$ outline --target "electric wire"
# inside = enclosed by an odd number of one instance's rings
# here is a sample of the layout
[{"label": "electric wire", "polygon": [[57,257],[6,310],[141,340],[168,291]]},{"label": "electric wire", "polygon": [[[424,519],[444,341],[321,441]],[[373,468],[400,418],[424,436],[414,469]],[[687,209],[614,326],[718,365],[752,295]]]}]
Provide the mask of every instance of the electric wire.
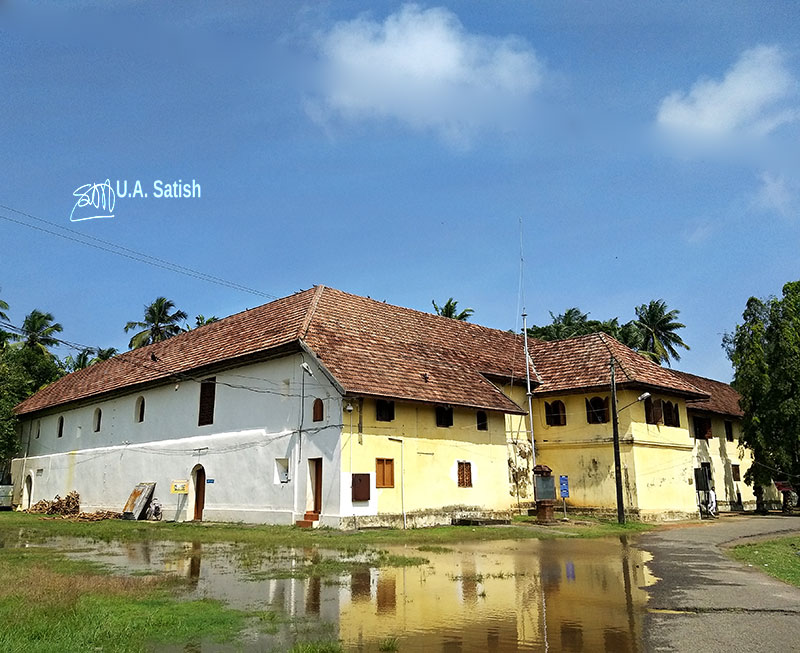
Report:
[{"label": "electric wire", "polygon": [[45,219],[0,203],[0,208],[13,212],[67,233],[62,233],[43,227],[0,213],[0,219],[90,247],[155,267],[239,291],[270,299],[277,299],[277,296],[235,282],[157,257],[150,255],[140,251],[66,227]]}]

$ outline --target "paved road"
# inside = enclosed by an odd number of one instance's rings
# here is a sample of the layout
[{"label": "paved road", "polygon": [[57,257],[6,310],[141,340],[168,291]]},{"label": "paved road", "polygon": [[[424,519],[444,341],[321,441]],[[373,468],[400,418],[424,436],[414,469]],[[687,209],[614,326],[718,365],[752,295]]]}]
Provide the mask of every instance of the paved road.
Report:
[{"label": "paved road", "polygon": [[800,516],[732,516],[690,527],[677,528],[645,534],[638,539],[638,546],[652,554],[654,559],[647,565],[659,581],[647,589],[650,595],[645,623],[644,643],[647,651],[671,651],[712,653],[800,651],[800,589],[774,579],[755,569],[733,561],[721,551],[720,546],[742,538],[751,538],[800,532]]}]

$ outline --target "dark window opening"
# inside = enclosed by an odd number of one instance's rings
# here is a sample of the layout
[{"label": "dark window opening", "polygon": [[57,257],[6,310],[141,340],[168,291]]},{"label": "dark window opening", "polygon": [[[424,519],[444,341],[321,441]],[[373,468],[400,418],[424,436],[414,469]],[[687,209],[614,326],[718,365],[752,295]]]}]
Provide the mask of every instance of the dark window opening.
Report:
[{"label": "dark window opening", "polygon": [[93,428],[93,432],[99,432],[101,429],[102,412],[101,409],[97,408],[94,413]]},{"label": "dark window opening", "polygon": [[394,480],[393,459],[376,458],[376,488],[394,488]]},{"label": "dark window opening", "polygon": [[655,425],[665,419],[664,414],[664,407],[661,399],[654,399],[651,397],[647,397],[644,401],[644,407],[645,411],[646,423]]},{"label": "dark window opening", "polygon": [[36,427],[36,433],[35,437],[37,440],[40,436],[41,424],[41,420],[37,420]]},{"label": "dark window opening", "polygon": [[215,376],[201,381],[199,408],[198,425],[200,426],[213,424],[214,418],[216,380]]},{"label": "dark window opening", "polygon": [[546,424],[550,426],[562,426],[566,425],[566,414],[565,405],[561,400],[557,400],[550,403],[545,401],[545,412]]},{"label": "dark window opening", "polygon": [[458,487],[472,487],[471,466],[471,462],[458,461],[458,470],[457,474],[458,482]]},{"label": "dark window opening", "polygon": [[482,431],[488,431],[488,417],[486,411],[477,411],[476,419],[477,423],[477,430]]},{"label": "dark window opening", "polygon": [[323,421],[324,417],[324,405],[322,399],[316,398],[313,403],[313,421],[318,422]]},{"label": "dark window opening", "polygon": [[376,420],[389,422],[395,420],[395,401],[383,400],[378,399],[376,403]]},{"label": "dark window opening", "polygon": [[665,426],[680,427],[680,423],[679,406],[677,402],[673,404],[674,403],[668,401],[663,403],[663,418]]},{"label": "dark window opening", "polygon": [[711,419],[695,416],[693,419],[693,434],[695,438],[704,439],[709,439],[713,437],[712,430],[712,424]]},{"label": "dark window opening", "polygon": [[733,481],[739,481],[741,480],[740,475],[740,466],[737,464],[732,464],[731,466],[732,478]]},{"label": "dark window opening", "polygon": [[64,420],[63,416],[58,417],[57,432],[57,437],[59,438],[63,437],[64,424]]},{"label": "dark window opening", "polygon": [[734,442],[733,431],[733,425],[731,421],[724,421],[725,433],[726,441],[730,442]]},{"label": "dark window opening", "polygon": [[593,397],[593,398],[585,400],[586,405],[587,423],[594,424],[607,423],[609,420],[609,398]]},{"label": "dark window opening", "polygon": [[436,409],[436,427],[451,427],[453,424],[453,407],[437,406]]},{"label": "dark window opening", "polygon": [[136,421],[140,423],[144,421],[145,413],[145,401],[144,397],[139,397],[137,400],[135,413]]}]

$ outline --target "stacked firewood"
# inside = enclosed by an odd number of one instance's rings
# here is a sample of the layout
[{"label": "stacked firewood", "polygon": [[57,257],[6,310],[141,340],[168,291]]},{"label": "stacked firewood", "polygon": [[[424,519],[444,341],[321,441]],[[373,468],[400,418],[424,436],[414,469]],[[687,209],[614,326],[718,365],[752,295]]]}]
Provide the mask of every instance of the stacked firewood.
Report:
[{"label": "stacked firewood", "polygon": [[62,498],[57,494],[53,501],[41,500],[26,510],[26,512],[40,514],[70,516],[77,516],[80,511],[80,499],[79,495],[76,491],[72,491],[66,497]]},{"label": "stacked firewood", "polygon": [[122,513],[111,511],[98,511],[90,513],[80,511],[80,499],[79,495],[76,491],[72,491],[66,497],[62,498],[57,494],[53,501],[41,500],[24,512],[48,515],[65,519],[72,519],[78,521],[91,522],[100,521],[108,519],[122,519]]}]

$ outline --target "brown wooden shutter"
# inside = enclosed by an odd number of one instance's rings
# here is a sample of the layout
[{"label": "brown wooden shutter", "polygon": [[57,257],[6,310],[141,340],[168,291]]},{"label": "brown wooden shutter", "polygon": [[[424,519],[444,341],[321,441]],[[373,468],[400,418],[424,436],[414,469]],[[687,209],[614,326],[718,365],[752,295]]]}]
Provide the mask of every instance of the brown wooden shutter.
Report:
[{"label": "brown wooden shutter", "polygon": [[363,473],[354,473],[352,476],[352,501],[369,501],[370,497],[370,475]]},{"label": "brown wooden shutter", "polygon": [[566,425],[566,410],[564,402],[558,400],[553,403],[552,408],[554,415],[554,424],[560,426]]},{"label": "brown wooden shutter", "polygon": [[324,406],[323,402],[320,398],[314,399],[313,408],[313,421],[318,422],[323,421],[324,417]]},{"label": "brown wooden shutter", "polygon": [[545,401],[545,417],[546,425],[553,425],[552,414],[552,407],[550,403]]},{"label": "brown wooden shutter", "polygon": [[650,424],[654,424],[653,413],[653,402],[651,397],[645,398],[644,405],[646,423]]},{"label": "brown wooden shutter", "polygon": [[664,421],[664,405],[662,399],[654,399],[652,404],[653,414],[653,423],[656,424],[660,422]]},{"label": "brown wooden shutter", "polygon": [[589,399],[585,399],[587,423],[594,423],[595,421],[593,418],[593,412],[591,403]]},{"label": "brown wooden shutter", "polygon": [[215,393],[216,385],[216,378],[212,377],[201,381],[198,424],[200,426],[213,424],[214,418]]}]

